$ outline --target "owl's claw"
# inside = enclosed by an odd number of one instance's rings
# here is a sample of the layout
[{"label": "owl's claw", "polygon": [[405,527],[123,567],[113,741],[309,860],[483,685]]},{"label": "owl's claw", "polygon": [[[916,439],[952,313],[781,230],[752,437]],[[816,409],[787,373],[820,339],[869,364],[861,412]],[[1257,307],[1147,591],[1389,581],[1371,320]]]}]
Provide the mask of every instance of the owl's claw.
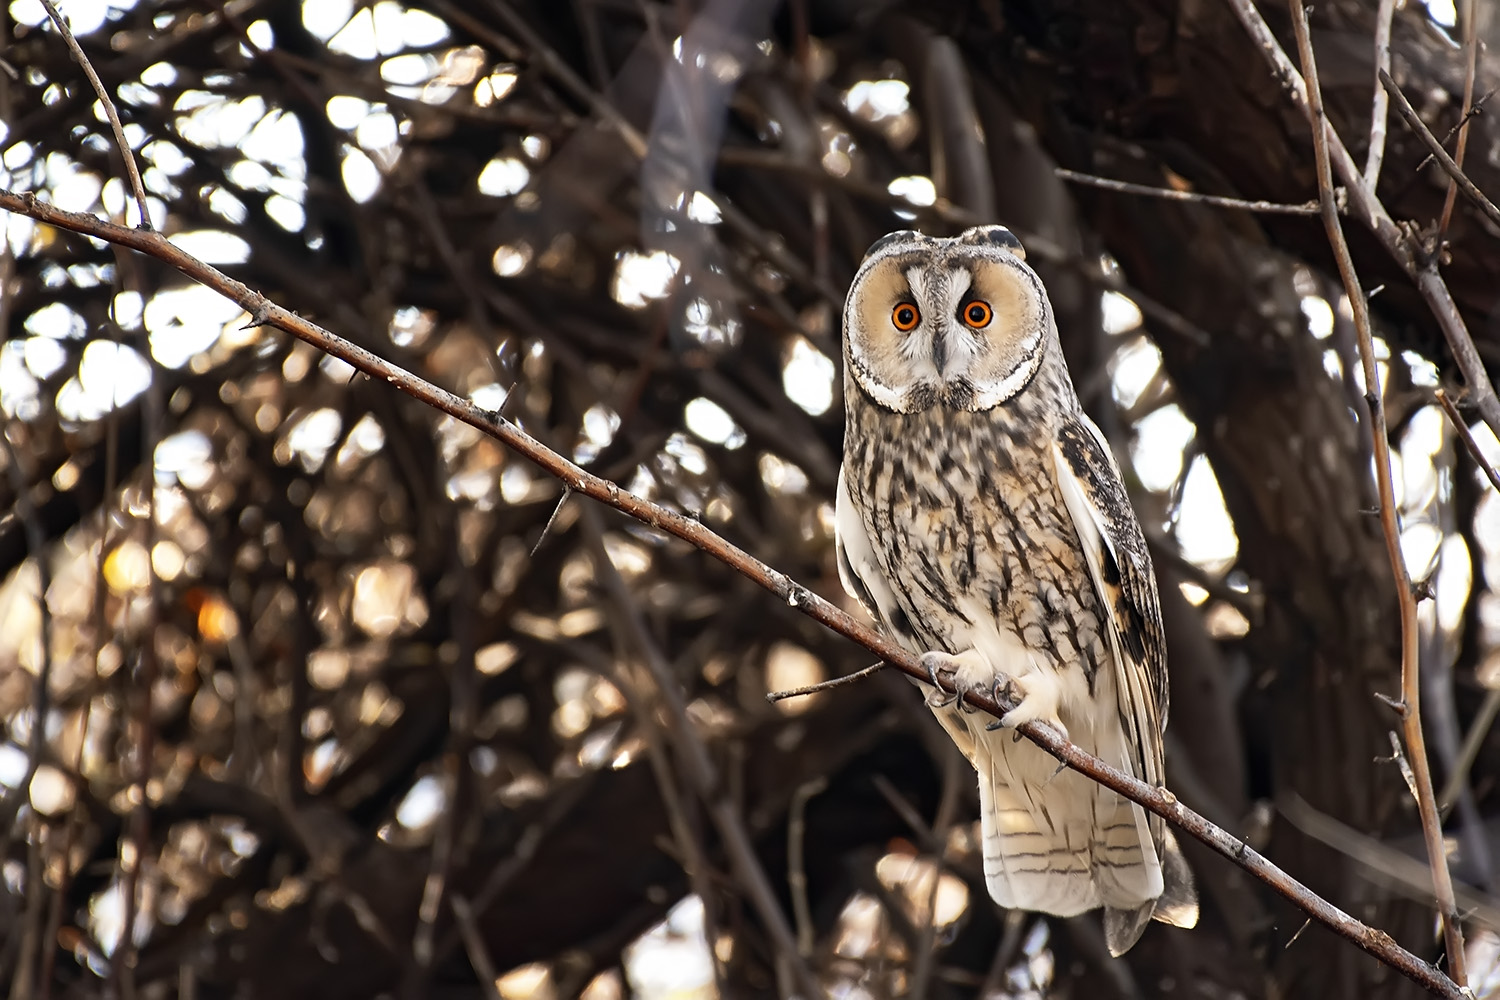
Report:
[{"label": "owl's claw", "polygon": [[1027,721],[1035,721],[1051,727],[1065,740],[1070,740],[1068,729],[1061,721],[1058,703],[1058,693],[1056,685],[1040,679],[1034,674],[1023,678],[1002,678],[996,682],[992,696],[997,703],[1001,702],[1000,694],[1016,705],[1000,718],[987,724],[986,729],[992,731],[1004,728],[1014,728]]},{"label": "owl's claw", "polygon": [[945,654],[934,652],[927,652],[920,659],[921,665],[926,669],[931,683],[935,689],[926,699],[927,706],[934,708],[942,708],[951,705],[959,696],[946,692],[939,681],[938,674],[941,669],[953,673],[952,659]]},{"label": "owl's claw", "polygon": [[[993,675],[985,660],[972,650],[966,650],[957,654],[932,651],[923,654],[920,661],[936,690],[929,695],[927,703],[934,708],[944,708],[957,702],[961,712],[971,713],[977,710],[965,701],[965,695],[971,691],[983,691],[982,682]],[[938,673],[950,675],[955,694],[946,692],[939,683]]]},{"label": "owl's claw", "polygon": [[[1017,687],[1009,677],[997,679],[990,692],[991,700],[998,706],[1003,705],[1008,702],[1018,702],[1020,697]],[[1002,718],[998,718],[985,725],[986,731],[996,731],[1007,726]]]}]

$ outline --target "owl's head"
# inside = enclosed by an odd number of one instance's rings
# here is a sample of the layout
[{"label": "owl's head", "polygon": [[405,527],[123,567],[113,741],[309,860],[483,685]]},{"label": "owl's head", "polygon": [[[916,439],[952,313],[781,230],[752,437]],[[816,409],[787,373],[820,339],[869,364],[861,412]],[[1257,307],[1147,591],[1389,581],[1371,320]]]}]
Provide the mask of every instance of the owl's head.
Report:
[{"label": "owl's head", "polygon": [[1039,277],[1025,262],[1025,252],[1017,238],[1001,225],[974,227],[951,239],[932,238],[914,231],[898,231],[882,237],[869,248],[848,293],[843,317],[849,373],[878,406],[901,413],[921,412],[936,405],[976,412],[999,406],[1028,386],[1055,340],[1051,307]]}]

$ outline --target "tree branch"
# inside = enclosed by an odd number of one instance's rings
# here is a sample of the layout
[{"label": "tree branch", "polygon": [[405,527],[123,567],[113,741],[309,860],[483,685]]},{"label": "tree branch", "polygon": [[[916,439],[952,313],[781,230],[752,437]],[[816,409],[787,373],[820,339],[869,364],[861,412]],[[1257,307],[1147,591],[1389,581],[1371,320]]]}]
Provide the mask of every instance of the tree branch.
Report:
[{"label": "tree branch", "polygon": [[1381,0],[1377,14],[1374,46],[1377,75],[1374,81],[1369,145],[1363,177],[1364,182],[1372,191],[1376,189],[1382,165],[1387,135],[1388,111],[1388,97],[1379,80],[1379,73],[1388,71],[1391,63],[1390,43],[1392,24],[1396,4],[1395,0]]},{"label": "tree branch", "polygon": [[1477,13],[1475,0],[1467,0],[1462,15],[1464,28],[1465,66],[1466,70],[1462,109],[1454,161],[1457,173],[1450,173],[1450,180],[1436,234],[1436,243],[1440,247],[1444,241],[1455,205],[1469,133],[1469,113],[1473,103],[1477,64]]},{"label": "tree branch", "polygon": [[74,58],[79,64],[93,88],[111,126],[118,149],[124,162],[124,167],[139,214],[139,227],[150,230],[151,224],[147,202],[140,173],[132,153],[116,108],[97,74],[53,0],[41,0],[43,7],[63,38]]},{"label": "tree branch", "polygon": [[1267,214],[1317,215],[1320,209],[1317,200],[1294,204],[1258,200],[1251,200],[1138,184],[1098,176],[1058,167],[1052,172],[1061,179],[1083,185],[1118,192],[1175,201],[1190,202]]},{"label": "tree branch", "polygon": [[[1326,119],[1308,21],[1302,0],[1288,0],[1300,59],[1306,79],[1322,217],[1352,311],[1365,383],[1365,397],[1370,413],[1369,430],[1373,443],[1381,522],[1398,602],[1401,644],[1402,703],[1400,712],[1432,877],[1453,977],[1461,988],[1466,982],[1464,944],[1433,789],[1420,712],[1419,633],[1416,601],[1404,559],[1393,484],[1389,438],[1378,368],[1375,359],[1368,304],[1349,251],[1335,205],[1329,150],[1331,128]],[[1390,76],[1381,71],[1382,82]]]},{"label": "tree branch", "polygon": [[[1450,185],[1455,185],[1498,226],[1500,226],[1500,209],[1469,179],[1460,166],[1447,152],[1423,122],[1388,72],[1382,69],[1379,74],[1380,81],[1385,90],[1395,99],[1397,112],[1428,149],[1431,155],[1450,176]],[[1467,132],[1466,128],[1460,132],[1460,142]]]}]

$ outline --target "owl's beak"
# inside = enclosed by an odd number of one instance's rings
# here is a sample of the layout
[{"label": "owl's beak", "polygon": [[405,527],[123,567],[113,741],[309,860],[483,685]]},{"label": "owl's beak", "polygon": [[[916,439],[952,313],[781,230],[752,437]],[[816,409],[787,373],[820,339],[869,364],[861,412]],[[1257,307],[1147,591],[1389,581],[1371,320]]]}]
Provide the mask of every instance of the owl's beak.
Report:
[{"label": "owl's beak", "polygon": [[940,328],[933,336],[931,355],[934,367],[940,374],[944,372],[948,351],[946,332]]}]

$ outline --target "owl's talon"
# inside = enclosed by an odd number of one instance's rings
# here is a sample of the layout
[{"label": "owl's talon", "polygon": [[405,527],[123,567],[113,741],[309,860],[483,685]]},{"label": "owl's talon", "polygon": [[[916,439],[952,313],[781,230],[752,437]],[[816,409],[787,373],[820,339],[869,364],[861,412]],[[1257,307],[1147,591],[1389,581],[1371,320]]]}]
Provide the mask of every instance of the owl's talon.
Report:
[{"label": "owl's talon", "polygon": [[1044,684],[1032,686],[1028,684],[1028,679],[1035,683],[1035,675],[1029,678],[1000,678],[992,688],[992,698],[997,704],[1001,703],[1001,695],[1014,706],[998,719],[986,724],[986,730],[1013,729],[1025,722],[1034,721],[1050,727],[1064,740],[1070,740],[1068,729],[1061,721],[1056,698],[1056,692]]},{"label": "owl's talon", "polygon": [[951,705],[959,696],[946,692],[938,680],[939,670],[946,669],[952,672],[952,668],[948,657],[943,654],[935,652],[929,652],[922,655],[920,662],[927,672],[931,683],[935,690],[926,697],[928,707],[941,708]]},{"label": "owl's talon", "polygon": [[[993,685],[990,692],[990,698],[998,706],[1002,706],[1008,702],[1020,701],[1016,686],[1010,678],[999,678]],[[1002,717],[996,719],[985,726],[986,730],[992,732],[1006,727]]]}]

